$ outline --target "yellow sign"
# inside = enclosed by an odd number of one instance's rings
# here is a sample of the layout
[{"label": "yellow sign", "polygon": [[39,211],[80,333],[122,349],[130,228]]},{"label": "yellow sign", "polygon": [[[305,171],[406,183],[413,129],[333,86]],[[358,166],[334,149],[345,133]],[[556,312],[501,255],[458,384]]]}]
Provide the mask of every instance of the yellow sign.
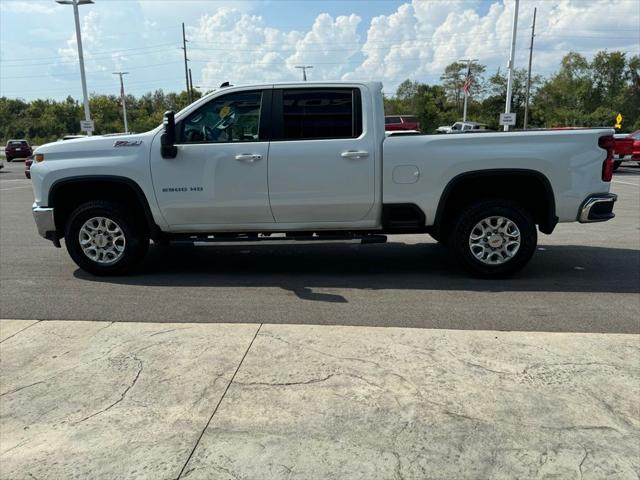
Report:
[{"label": "yellow sign", "polygon": [[616,124],[613,127],[618,129],[622,127],[621,126],[623,120],[623,116],[619,113],[618,113],[615,120],[616,120]]}]

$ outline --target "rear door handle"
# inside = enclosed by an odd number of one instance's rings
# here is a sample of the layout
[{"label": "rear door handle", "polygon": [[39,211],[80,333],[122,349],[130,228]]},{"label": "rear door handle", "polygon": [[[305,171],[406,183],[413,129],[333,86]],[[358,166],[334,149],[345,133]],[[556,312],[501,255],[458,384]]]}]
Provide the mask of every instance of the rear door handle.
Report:
[{"label": "rear door handle", "polygon": [[253,162],[262,159],[262,155],[258,154],[251,154],[246,153],[242,154],[236,154],[235,159],[239,161],[250,162],[248,163]]},{"label": "rear door handle", "polygon": [[342,158],[351,158],[355,159],[366,158],[370,155],[367,151],[353,150],[347,150],[349,151],[342,152],[341,155]]}]

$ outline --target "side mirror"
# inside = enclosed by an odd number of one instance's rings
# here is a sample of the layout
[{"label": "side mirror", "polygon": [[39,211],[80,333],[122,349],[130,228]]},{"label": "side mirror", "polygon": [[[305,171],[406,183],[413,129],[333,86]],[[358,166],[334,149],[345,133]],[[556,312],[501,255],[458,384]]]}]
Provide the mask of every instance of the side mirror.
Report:
[{"label": "side mirror", "polygon": [[175,158],[177,154],[177,148],[175,145],[176,138],[175,119],[175,113],[172,111],[168,111],[164,113],[163,122],[164,132],[161,137],[161,154],[163,158]]}]

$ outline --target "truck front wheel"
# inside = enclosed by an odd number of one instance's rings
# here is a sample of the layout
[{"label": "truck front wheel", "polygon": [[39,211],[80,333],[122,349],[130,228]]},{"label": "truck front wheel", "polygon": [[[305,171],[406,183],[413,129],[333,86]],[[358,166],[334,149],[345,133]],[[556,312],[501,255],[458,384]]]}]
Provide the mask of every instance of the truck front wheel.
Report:
[{"label": "truck front wheel", "polygon": [[144,256],[149,246],[149,237],[125,207],[117,203],[106,201],[93,201],[81,205],[71,213],[66,223],[65,234],[65,245],[71,257],[78,266],[89,273],[100,276],[126,275],[131,272]]},{"label": "truck front wheel", "polygon": [[480,202],[472,205],[463,210],[455,221],[452,232],[450,247],[462,266],[474,276],[488,279],[508,277],[522,269],[534,254],[537,243],[537,232],[535,223],[530,213],[515,202],[497,199]]}]

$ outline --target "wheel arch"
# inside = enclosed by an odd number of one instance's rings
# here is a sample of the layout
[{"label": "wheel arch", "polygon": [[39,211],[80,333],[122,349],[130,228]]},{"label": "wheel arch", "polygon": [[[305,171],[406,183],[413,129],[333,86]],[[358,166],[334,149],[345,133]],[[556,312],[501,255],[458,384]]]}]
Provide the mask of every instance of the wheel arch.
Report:
[{"label": "wheel arch", "polygon": [[50,188],[47,199],[47,205],[55,210],[54,218],[59,238],[62,238],[66,221],[71,212],[81,204],[93,200],[111,200],[124,202],[133,209],[143,223],[152,238],[159,236],[160,230],[154,219],[147,199],[140,185],[130,178],[112,175],[84,175],[80,176],[70,177],[55,181]]},{"label": "wheel arch", "polygon": [[[530,210],[541,232],[548,234],[552,233],[558,222],[554,193],[549,179],[539,171],[527,169],[488,169],[461,173],[449,181],[441,194],[434,221],[434,229],[439,234],[446,234],[446,227],[449,218],[455,215],[460,209],[474,201],[498,197],[506,198],[520,202],[522,206]],[[532,195],[541,195],[541,199],[532,198]],[[490,193],[481,191],[488,188]]]}]

